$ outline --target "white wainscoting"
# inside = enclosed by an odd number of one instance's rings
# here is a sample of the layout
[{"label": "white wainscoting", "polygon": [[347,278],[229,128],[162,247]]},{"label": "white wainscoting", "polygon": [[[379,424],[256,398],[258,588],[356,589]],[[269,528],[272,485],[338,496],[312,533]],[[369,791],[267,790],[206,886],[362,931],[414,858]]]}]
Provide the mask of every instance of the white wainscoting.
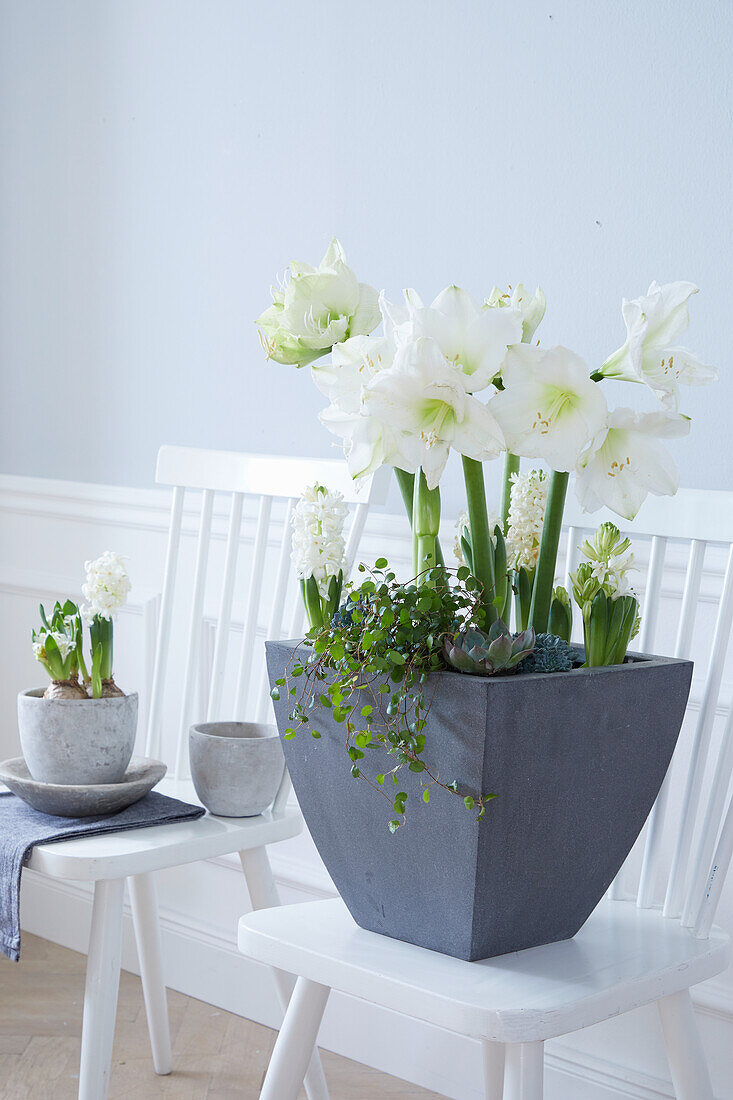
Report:
[{"label": "white wainscoting", "polygon": [[[40,680],[26,642],[40,601],[78,592],[83,560],[109,548],[129,556],[134,585],[129,606],[120,620],[116,650],[118,680],[123,686],[136,685],[144,696],[149,685],[144,656],[153,632],[165,547],[169,496],[163,492],[5,476],[0,477],[0,614],[3,621],[0,696],[0,758],[18,753],[14,700],[17,690]],[[235,943],[236,918],[249,904],[237,862],[224,858],[164,873],[160,881],[166,977],[170,986],[218,1006],[275,1026],[279,1016],[268,972],[237,954]],[[320,1037],[321,1045],[459,1100],[480,1098],[480,1053],[475,1043],[335,994],[327,1011]],[[608,1100],[612,1097],[661,1098],[672,1097],[656,1017],[652,1010],[643,1010],[548,1044],[547,1094],[550,1100]],[[28,872],[23,880],[23,928],[80,951],[86,951],[90,914],[90,891],[86,884],[57,883]],[[733,976],[730,971],[697,991],[696,1001],[718,1100],[733,1100]],[[334,888],[307,834],[271,849],[272,865],[286,903],[330,896]],[[361,548],[365,561],[385,553],[398,568],[409,568],[408,526],[402,516],[371,515]],[[684,575],[684,563],[671,546],[665,577],[660,631],[673,627]],[[713,553],[707,565],[702,592],[711,616],[720,582],[720,563]],[[137,967],[128,914],[125,930],[124,966],[134,971]],[[733,892],[729,884],[719,921],[733,931]],[[226,517],[224,510],[215,517],[214,533],[224,545]],[[722,694],[729,701],[733,677],[728,670]],[[251,539],[251,517],[244,515],[243,540]],[[699,706],[699,687],[693,687],[692,712]],[[701,646],[711,624],[702,617]],[[444,542],[451,545],[451,522],[445,525]],[[191,532],[195,501],[187,515]]]}]

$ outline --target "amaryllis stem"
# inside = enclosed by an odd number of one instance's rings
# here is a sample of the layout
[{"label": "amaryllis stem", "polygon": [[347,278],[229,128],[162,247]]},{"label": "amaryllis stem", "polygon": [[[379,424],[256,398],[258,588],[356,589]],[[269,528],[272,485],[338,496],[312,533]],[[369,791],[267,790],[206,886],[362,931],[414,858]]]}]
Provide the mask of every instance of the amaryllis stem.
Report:
[{"label": "amaryllis stem", "polygon": [[[405,508],[411,527],[413,522],[413,511],[415,475],[406,471],[393,467],[396,480],[398,484]],[[436,538],[435,551],[436,564],[439,566],[444,566],[444,558],[439,538]]]},{"label": "amaryllis stem", "polygon": [[469,522],[473,563],[473,574],[482,586],[483,590],[482,602],[486,615],[486,626],[490,625],[497,617],[497,611],[493,604],[495,590],[494,561],[488,522],[483,469],[481,462],[462,456]]},{"label": "amaryllis stem", "polygon": [[555,472],[551,475],[543,525],[529,617],[529,624],[538,633],[547,631],[556,566],[557,555],[569,477],[568,472]]},{"label": "amaryllis stem", "polygon": [[415,577],[420,577],[419,583],[427,586],[430,583],[424,575],[426,570],[436,567],[436,544],[440,520],[440,495],[439,488],[429,489],[423,471],[419,470],[415,476],[412,517],[413,537],[413,565]]},{"label": "amaryllis stem", "polygon": [[520,457],[506,450],[504,458],[501,503],[501,519],[503,532],[506,537],[508,526],[508,519],[511,500],[512,475],[519,472],[520,468]]}]

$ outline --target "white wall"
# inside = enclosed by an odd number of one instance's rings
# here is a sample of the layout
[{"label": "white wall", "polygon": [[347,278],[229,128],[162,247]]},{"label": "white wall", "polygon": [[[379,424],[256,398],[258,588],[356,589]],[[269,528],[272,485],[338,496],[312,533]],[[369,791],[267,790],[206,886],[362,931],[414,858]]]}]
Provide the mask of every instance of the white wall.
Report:
[{"label": "white wall", "polygon": [[[161,440],[226,448],[328,455],[333,440],[313,419],[322,402],[305,373],[263,362],[252,320],[266,304],[268,283],[293,258],[318,260],[331,234],[339,234],[360,277],[394,293],[412,283],[429,295],[453,280],[482,296],[494,282],[541,282],[550,303],[542,342],[565,342],[595,364],[621,342],[620,298],[644,292],[650,280],[694,279],[703,290],[694,303],[691,345],[723,372],[719,389],[689,392],[684,407],[698,422],[691,438],[676,445],[685,485],[727,487],[733,467],[728,449],[721,451],[733,389],[728,371],[733,250],[730,214],[732,159],[729,60],[733,36],[733,4],[674,0],[529,0],[516,4],[466,0],[322,0],[314,5],[295,0],[0,0],[0,369],[3,381],[0,471],[122,484],[150,484],[155,452]],[[449,512],[460,509],[452,482],[446,485]]]}]

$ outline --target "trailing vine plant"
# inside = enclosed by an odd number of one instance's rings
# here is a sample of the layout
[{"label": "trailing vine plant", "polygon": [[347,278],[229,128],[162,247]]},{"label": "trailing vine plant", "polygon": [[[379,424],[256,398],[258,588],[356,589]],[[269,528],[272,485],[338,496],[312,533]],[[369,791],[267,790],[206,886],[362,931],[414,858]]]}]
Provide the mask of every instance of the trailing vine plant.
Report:
[{"label": "trailing vine plant", "polygon": [[[368,575],[360,584],[348,586],[348,600],[327,625],[311,629],[292,657],[285,677],[277,679],[271,694],[276,701],[286,689],[292,704],[283,737],[289,740],[304,728],[319,740],[318,714],[327,711],[344,729],[352,776],[369,784],[385,798],[394,812],[387,825],[393,834],[405,821],[408,794],[400,785],[400,772],[405,768],[421,777],[421,799],[428,804],[433,786],[454,793],[481,820],[487,804],[496,795],[464,790],[456,778],[442,776],[429,759],[425,728],[437,681],[428,677],[444,668],[443,642],[468,626],[483,622],[483,588],[465,565],[454,572],[439,566],[425,569],[410,584],[399,583],[384,557],[377,560],[372,570],[360,563],[358,570]],[[377,749],[387,753],[389,766],[371,778],[362,762]]]}]

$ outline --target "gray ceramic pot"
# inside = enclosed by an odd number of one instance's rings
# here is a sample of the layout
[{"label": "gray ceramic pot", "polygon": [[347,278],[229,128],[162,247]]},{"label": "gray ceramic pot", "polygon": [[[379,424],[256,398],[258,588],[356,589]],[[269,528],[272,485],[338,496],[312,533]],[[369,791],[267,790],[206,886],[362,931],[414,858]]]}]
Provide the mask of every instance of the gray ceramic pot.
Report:
[{"label": "gray ceramic pot", "polygon": [[[475,677],[448,671],[429,678],[425,695],[432,700],[425,731],[428,744],[424,756],[446,782],[456,778],[462,794],[496,793],[480,823],[455,795],[433,786],[428,806],[421,801],[421,776],[401,769],[399,790],[407,792],[407,823],[392,836],[386,827],[392,808],[369,784],[350,777],[344,730],[322,708],[312,720],[322,737],[316,741],[305,730],[283,743],[286,760],[302,812],[325,865],[356,922],[362,927],[469,961],[573,937],[602,898],[641,830],[667,771],[683,718],[693,669],[690,662],[651,656],[620,666],[576,670],[565,673]],[[297,642],[267,642],[270,682],[286,675]],[[394,760],[377,747],[358,763],[368,779],[390,768]],[[291,697],[285,689],[274,706],[279,729],[287,728]]]},{"label": "gray ceramic pot", "polygon": [[189,749],[191,774],[198,797],[211,813],[219,816],[246,817],[259,815],[272,804],[282,779],[284,770],[284,755],[275,727],[257,723],[211,722],[192,726],[189,735]]},{"label": "gray ceramic pot", "polygon": [[22,752],[33,780],[44,783],[85,785],[117,782],[122,779],[132,756],[137,728],[138,694],[96,699],[44,699],[41,688],[20,693],[18,697],[18,723]]}]

